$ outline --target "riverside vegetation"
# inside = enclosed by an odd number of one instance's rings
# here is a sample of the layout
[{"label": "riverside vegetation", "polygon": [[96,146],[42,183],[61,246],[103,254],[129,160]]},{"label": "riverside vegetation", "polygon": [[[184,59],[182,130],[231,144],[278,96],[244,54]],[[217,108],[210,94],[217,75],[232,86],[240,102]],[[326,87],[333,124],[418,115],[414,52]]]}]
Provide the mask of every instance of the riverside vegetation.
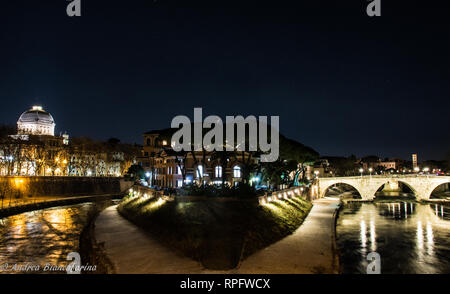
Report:
[{"label": "riverside vegetation", "polygon": [[162,199],[126,196],[118,207],[119,213],[132,222],[148,231],[155,238],[168,247],[200,262],[208,269],[222,270],[236,268],[241,260],[294,232],[301,224],[311,209],[312,205],[309,201],[299,197],[286,200],[278,200],[262,206],[258,206],[248,201],[231,200],[227,201],[219,201],[212,199],[197,201],[166,201]]}]

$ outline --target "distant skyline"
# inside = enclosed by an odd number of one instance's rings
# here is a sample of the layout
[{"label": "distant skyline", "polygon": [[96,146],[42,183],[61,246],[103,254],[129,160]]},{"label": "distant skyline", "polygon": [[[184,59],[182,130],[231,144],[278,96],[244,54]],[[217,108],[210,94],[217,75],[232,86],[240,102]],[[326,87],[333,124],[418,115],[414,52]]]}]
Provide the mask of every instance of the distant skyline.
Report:
[{"label": "distant skyline", "polygon": [[406,7],[383,0],[383,17],[370,19],[365,13],[366,1],[351,1],[337,4],[321,1],[307,4],[287,0],[284,8],[277,8],[262,1],[245,4],[217,1],[227,8],[214,7],[210,2],[207,8],[196,8],[196,0],[176,9],[171,1],[126,1],[116,6],[104,1],[83,1],[81,17],[69,18],[65,13],[66,1],[41,2],[5,1],[0,7],[4,14],[0,20],[0,124],[15,124],[21,113],[36,104],[41,105],[55,117],[57,134],[66,131],[72,136],[88,136],[102,141],[114,136],[125,142],[142,144],[141,134],[149,130],[168,128],[173,117],[182,114],[193,118],[193,107],[203,107],[205,115],[279,115],[281,133],[315,149],[323,156],[374,155],[410,159],[412,153],[418,153],[419,160],[443,159],[450,150],[450,137],[448,133],[448,110],[450,106],[450,20],[438,6],[431,8],[412,3]]}]

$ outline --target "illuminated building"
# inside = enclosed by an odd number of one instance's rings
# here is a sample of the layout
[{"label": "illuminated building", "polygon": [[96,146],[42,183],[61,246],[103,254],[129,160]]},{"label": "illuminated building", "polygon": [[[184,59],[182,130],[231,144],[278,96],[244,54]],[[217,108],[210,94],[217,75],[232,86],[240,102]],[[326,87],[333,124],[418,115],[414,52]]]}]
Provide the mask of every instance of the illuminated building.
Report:
[{"label": "illuminated building", "polygon": [[70,141],[67,133],[55,137],[55,122],[52,115],[39,106],[34,106],[30,109],[22,113],[17,122],[17,134],[4,138],[0,138],[0,175],[7,176],[107,176],[115,177],[122,176],[133,162],[135,155],[129,153],[126,149],[122,150],[123,144],[113,147],[103,142],[95,142],[89,139],[83,138],[74,139]]},{"label": "illuminated building", "polygon": [[34,106],[29,110],[25,111],[20,117],[17,123],[18,135],[43,135],[54,136],[55,122],[51,114],[47,112],[40,106]]},{"label": "illuminated building", "polygon": [[185,184],[198,183],[196,184],[204,183],[221,185],[224,179],[226,185],[235,185],[243,181],[243,165],[258,163],[259,157],[252,157],[249,152],[244,151],[236,156],[231,156],[225,159],[212,152],[203,151],[193,152],[175,152],[169,144],[172,134],[170,129],[151,131],[143,134],[144,140],[144,145],[142,151],[142,156],[138,159],[145,171],[150,185],[167,188],[178,188]]}]

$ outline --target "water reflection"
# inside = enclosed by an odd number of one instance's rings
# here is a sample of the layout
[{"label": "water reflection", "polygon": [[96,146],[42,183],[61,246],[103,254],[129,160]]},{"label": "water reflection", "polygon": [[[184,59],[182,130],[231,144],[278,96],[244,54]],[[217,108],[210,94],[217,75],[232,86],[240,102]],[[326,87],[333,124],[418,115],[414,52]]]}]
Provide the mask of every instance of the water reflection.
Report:
[{"label": "water reflection", "polygon": [[428,205],[409,202],[392,202],[390,203],[376,203],[350,204],[344,207],[340,214],[337,225],[337,243],[340,253],[341,270],[345,273],[366,273],[367,263],[366,256],[371,252],[378,252],[381,256],[381,273],[450,273],[450,223],[448,219],[448,212],[444,206],[432,204]]},{"label": "water reflection", "polygon": [[[68,253],[79,250],[79,241],[81,232],[95,212],[110,203],[99,204],[89,203],[51,208],[47,209],[24,213],[0,219],[0,273],[11,272],[24,272],[21,270],[12,270],[13,264],[24,265],[40,265],[41,269],[46,264],[50,264],[56,266],[65,266],[70,262],[65,260]],[[9,268],[6,270],[1,266],[8,262]]]}]

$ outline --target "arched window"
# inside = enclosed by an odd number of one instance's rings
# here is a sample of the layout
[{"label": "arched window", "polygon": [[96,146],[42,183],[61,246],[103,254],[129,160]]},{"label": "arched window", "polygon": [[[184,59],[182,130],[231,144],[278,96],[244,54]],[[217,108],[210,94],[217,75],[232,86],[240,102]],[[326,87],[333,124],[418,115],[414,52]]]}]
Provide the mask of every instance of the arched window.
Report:
[{"label": "arched window", "polygon": [[234,166],[233,169],[233,177],[236,178],[240,178],[241,176],[241,170],[240,166]]},{"label": "arched window", "polygon": [[151,142],[149,138],[147,138],[146,143],[147,146],[150,146],[150,142]]},{"label": "arched window", "polygon": [[215,169],[215,177],[217,178],[221,178],[222,176],[222,166],[216,166]]},{"label": "arched window", "polygon": [[196,172],[197,178],[203,177],[203,167],[202,165],[198,165],[197,170],[196,168]]}]

